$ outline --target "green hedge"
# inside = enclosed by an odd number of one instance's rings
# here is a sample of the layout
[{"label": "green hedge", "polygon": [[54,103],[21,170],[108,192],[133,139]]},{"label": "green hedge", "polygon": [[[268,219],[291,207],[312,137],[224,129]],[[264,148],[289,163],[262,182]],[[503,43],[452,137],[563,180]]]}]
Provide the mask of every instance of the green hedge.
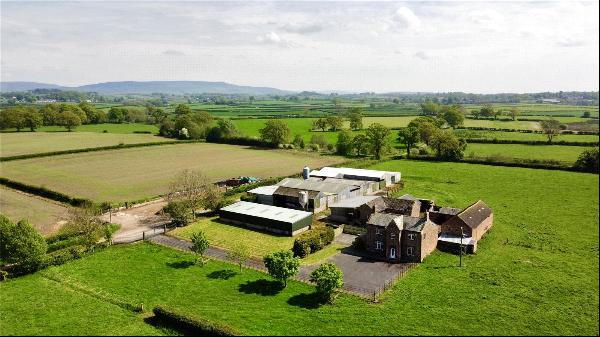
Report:
[{"label": "green hedge", "polygon": [[79,153],[101,151],[120,149],[141,147],[154,146],[166,145],[182,143],[190,143],[205,142],[202,140],[173,140],[175,141],[153,142],[146,143],[128,144],[122,144],[110,146],[97,147],[67,150],[29,154],[5,157],[0,157],[0,162],[26,159],[59,155]]},{"label": "green hedge", "polygon": [[302,258],[308,255],[316,252],[322,249],[333,241],[335,237],[335,234],[333,228],[326,226],[328,227],[321,227],[313,229],[300,235],[295,239],[294,244],[292,250],[294,252],[294,256]]},{"label": "green hedge", "polygon": [[9,178],[0,177],[0,184],[4,185],[11,188],[53,200],[72,205],[78,207],[95,205],[91,200],[83,198],[74,198],[62,193],[47,189],[48,188],[30,185],[8,179]]},{"label": "green hedge", "polygon": [[583,146],[587,147],[592,146],[598,146],[600,142],[591,142],[569,141],[565,141],[561,140],[557,141],[554,141],[550,143],[546,141],[524,140],[513,140],[490,138],[466,138],[467,143],[505,144],[514,144],[537,145],[553,145],[576,146]]},{"label": "green hedge", "polygon": [[153,309],[154,316],[161,321],[169,325],[173,326],[176,330],[180,330],[186,334],[193,335],[226,336],[241,336],[242,334],[230,327],[195,316],[183,313],[175,309],[162,306],[158,306]]}]

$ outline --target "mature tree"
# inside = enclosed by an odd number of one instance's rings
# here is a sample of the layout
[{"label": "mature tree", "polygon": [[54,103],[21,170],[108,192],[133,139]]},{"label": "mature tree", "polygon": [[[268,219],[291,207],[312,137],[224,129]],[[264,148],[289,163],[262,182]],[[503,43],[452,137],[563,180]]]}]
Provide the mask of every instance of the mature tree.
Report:
[{"label": "mature tree", "polygon": [[405,144],[407,152],[407,157],[411,157],[411,150],[420,140],[420,136],[418,128],[414,126],[410,126],[400,130],[398,136],[398,142]]},{"label": "mature tree", "polygon": [[440,105],[436,103],[429,101],[428,102],[422,103],[420,105],[422,113],[420,114],[427,116],[435,116],[437,115],[440,108]]},{"label": "mature tree", "polygon": [[582,114],[582,118],[590,118],[591,114],[590,115],[590,111],[584,111],[583,116]]},{"label": "mature tree", "polygon": [[207,125],[211,123],[213,121],[214,117],[209,113],[205,111],[199,111],[192,114],[192,119],[196,124],[201,125]]},{"label": "mature tree", "polygon": [[64,115],[67,112],[71,112],[76,115],[80,120],[82,125],[88,122],[88,121],[86,113],[77,105],[69,104],[64,103],[59,105],[60,110],[60,114]]},{"label": "mature tree", "polygon": [[429,146],[434,135],[440,131],[440,129],[434,124],[426,122],[423,123],[422,123],[418,126],[419,134],[419,138],[428,146]]},{"label": "mature tree", "polygon": [[73,112],[69,110],[68,111],[62,112],[61,115],[60,120],[61,118],[61,124],[67,129],[70,133],[73,129],[82,124],[82,122],[79,116]]},{"label": "mature tree", "polygon": [[328,125],[326,119],[321,118],[317,118],[319,119],[313,120],[313,129],[320,129],[324,132]]},{"label": "mature tree", "polygon": [[164,212],[168,214],[171,217],[173,226],[184,226],[191,222],[194,218],[194,214],[190,212],[189,202],[182,200],[170,200],[164,208]]},{"label": "mature tree", "polygon": [[235,137],[239,135],[239,132],[232,120],[228,119],[221,119],[217,120],[217,127],[219,128],[221,135],[222,138],[230,138]]},{"label": "mature tree", "polygon": [[293,139],[292,144],[297,148],[305,149],[305,143],[304,139],[300,134],[296,134]]},{"label": "mature tree", "polygon": [[353,139],[353,143],[352,145],[358,156],[361,156],[366,155],[369,148],[369,140],[366,135],[362,134],[357,134]]},{"label": "mature tree", "polygon": [[521,113],[519,109],[515,107],[512,107],[509,111],[509,115],[512,119],[514,122],[518,116],[522,114]]},{"label": "mature tree", "polygon": [[480,110],[476,109],[472,109],[474,110],[471,110],[471,114],[475,119],[479,119],[480,114]]},{"label": "mature tree", "polygon": [[0,122],[2,129],[9,128],[15,128],[19,131],[26,126],[25,119],[25,110],[21,107],[12,107],[2,110],[0,116],[1,117]]},{"label": "mature tree", "polygon": [[365,134],[367,138],[375,159],[378,160],[382,158],[380,157],[389,150],[391,146],[391,139],[390,141],[391,130],[383,125],[378,123],[371,124],[366,130]]},{"label": "mature tree", "polygon": [[292,250],[281,250],[283,251],[274,252],[267,255],[262,259],[267,269],[269,274],[274,278],[282,283],[284,287],[287,286],[287,280],[297,274],[299,270],[300,264],[300,259],[294,256]]},{"label": "mature tree", "polygon": [[561,130],[561,125],[559,121],[554,119],[547,119],[549,120],[544,120],[540,121],[540,125],[542,129],[542,132],[547,136],[549,144],[550,143],[551,143],[554,137],[558,136],[560,134]]},{"label": "mature tree", "polygon": [[324,149],[329,145],[327,138],[323,135],[314,135],[314,133],[311,137],[310,142],[310,144],[315,144],[319,146],[319,148]]},{"label": "mature tree", "polygon": [[492,105],[490,104],[484,104],[481,108],[479,114],[481,116],[486,118],[493,117],[495,118],[495,111]]},{"label": "mature tree", "polygon": [[329,127],[331,131],[336,131],[342,128],[343,127],[343,123],[344,121],[342,117],[338,116],[329,116],[326,118],[326,122]]},{"label": "mature tree", "polygon": [[91,123],[92,124],[104,123],[106,120],[107,116],[104,112],[99,110],[92,104],[88,102],[82,102],[77,106],[85,113],[87,122]]},{"label": "mature tree", "polygon": [[152,105],[147,105],[146,108],[146,113],[152,118],[152,122],[155,124],[161,124],[166,120],[168,119],[169,114],[167,113],[161,108],[156,107]]},{"label": "mature tree", "polygon": [[242,268],[245,263],[250,259],[250,255],[251,255],[249,248],[243,244],[239,244],[235,245],[229,250],[227,254],[227,258],[231,261],[238,264],[239,266],[240,272],[242,272]]},{"label": "mature tree", "polygon": [[288,139],[290,135],[290,130],[286,123],[281,120],[277,119],[271,119],[266,122],[265,127],[259,130],[262,140],[275,146],[287,143]]},{"label": "mature tree", "polygon": [[130,123],[135,123],[146,122],[148,118],[145,112],[145,111],[138,109],[128,109],[124,117],[125,121],[129,122]]},{"label": "mature tree", "polygon": [[466,143],[458,138],[452,131],[448,130],[440,130],[431,138],[431,147],[435,150],[437,159],[458,160],[463,158],[465,147],[466,149]]},{"label": "mature tree", "polygon": [[192,234],[191,238],[192,244],[190,248],[191,251],[198,255],[197,263],[199,262],[204,265],[204,255],[205,251],[209,248],[210,244],[208,239],[203,231],[199,231]]},{"label": "mature tree", "polygon": [[444,106],[440,111],[440,118],[444,120],[450,127],[455,128],[463,124],[464,120],[464,115],[460,106],[456,105],[450,106]]},{"label": "mature tree", "polygon": [[47,245],[44,239],[33,227],[28,221],[24,220],[14,223],[5,216],[0,213],[0,260],[7,263],[19,263],[26,269],[35,270],[39,265],[43,256],[47,250]]},{"label": "mature tree", "polygon": [[24,110],[23,115],[23,122],[25,126],[29,128],[31,132],[33,132],[39,127],[43,124],[43,119],[41,115],[36,109],[29,107]]},{"label": "mature tree", "polygon": [[599,148],[591,148],[583,151],[579,156],[577,160],[574,165],[576,169],[587,172],[598,173],[599,171]]},{"label": "mature tree", "polygon": [[338,133],[338,136],[336,146],[336,153],[345,156],[351,154],[353,143],[352,133],[347,130],[343,130]]},{"label": "mature tree", "polygon": [[159,130],[159,135],[162,136],[167,137],[171,137],[175,136],[175,127],[174,123],[170,120],[166,119],[161,122]]},{"label": "mature tree", "polygon": [[[200,208],[209,209],[214,209],[220,205],[222,201],[222,193],[207,177],[200,172],[185,169],[178,174],[170,185],[169,193],[167,199],[169,203],[173,202],[177,203],[173,208],[178,211],[182,208],[187,209],[187,211],[194,219],[196,210]],[[186,218],[180,218],[180,220],[186,220]]]},{"label": "mature tree", "polygon": [[81,239],[81,243],[92,248],[97,243],[100,238],[104,236],[107,225],[99,218],[99,210],[91,206],[85,206],[83,207],[73,207],[69,209],[69,214],[67,223],[63,227],[63,231],[71,233],[77,233]]},{"label": "mature tree", "polygon": [[175,114],[178,115],[188,115],[192,113],[192,111],[190,107],[188,105],[184,104],[179,104],[175,109]]},{"label": "mature tree", "polygon": [[112,107],[109,111],[107,117],[109,122],[112,123],[123,123],[125,119],[125,115],[126,115],[128,111],[126,108],[118,107]]},{"label": "mature tree", "polygon": [[343,273],[334,263],[325,263],[321,265],[310,274],[310,281],[316,284],[317,292],[323,299],[325,301],[332,304],[339,289],[343,288]]},{"label": "mature tree", "polygon": [[39,111],[42,116],[43,122],[43,124],[48,126],[51,125],[55,125],[59,124],[59,121],[60,107],[58,104],[54,103],[50,103],[43,106]]},{"label": "mature tree", "polygon": [[363,124],[362,119],[363,119],[363,115],[359,113],[350,113],[348,119],[350,123],[350,129],[353,130],[359,130],[363,128]]}]

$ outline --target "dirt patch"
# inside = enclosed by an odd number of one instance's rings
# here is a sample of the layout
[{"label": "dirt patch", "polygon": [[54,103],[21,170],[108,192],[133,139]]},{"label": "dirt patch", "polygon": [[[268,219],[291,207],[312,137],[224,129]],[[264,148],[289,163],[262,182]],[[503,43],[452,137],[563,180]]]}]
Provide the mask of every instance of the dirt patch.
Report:
[{"label": "dirt patch", "polygon": [[101,217],[103,221],[109,221],[121,225],[121,227],[114,237],[115,242],[130,237],[137,236],[144,232],[167,223],[171,220],[168,215],[162,214],[162,209],[168,203],[164,200],[160,199],[158,200],[137,205],[127,209],[121,209],[117,211],[113,211],[111,216],[109,213],[104,213]]}]

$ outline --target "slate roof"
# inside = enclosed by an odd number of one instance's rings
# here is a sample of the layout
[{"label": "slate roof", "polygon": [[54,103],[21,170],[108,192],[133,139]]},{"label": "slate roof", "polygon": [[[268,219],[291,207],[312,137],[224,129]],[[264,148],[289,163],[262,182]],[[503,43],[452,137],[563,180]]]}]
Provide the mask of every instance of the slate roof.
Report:
[{"label": "slate roof", "polygon": [[[411,214],[413,208],[419,201],[415,199],[414,200],[406,199],[397,199],[393,198],[383,197],[383,199],[385,206],[385,212],[389,213],[393,213],[407,215]],[[418,206],[420,210],[420,203]]]},{"label": "slate roof", "polygon": [[472,228],[476,228],[487,218],[492,214],[492,210],[481,200],[480,200],[468,207],[458,215],[458,218],[468,226]]},{"label": "slate roof", "polygon": [[400,221],[402,217],[396,214],[382,213],[373,213],[369,218],[367,222],[367,224],[381,227],[387,227],[390,223],[394,222],[398,225],[402,225],[396,221]]}]

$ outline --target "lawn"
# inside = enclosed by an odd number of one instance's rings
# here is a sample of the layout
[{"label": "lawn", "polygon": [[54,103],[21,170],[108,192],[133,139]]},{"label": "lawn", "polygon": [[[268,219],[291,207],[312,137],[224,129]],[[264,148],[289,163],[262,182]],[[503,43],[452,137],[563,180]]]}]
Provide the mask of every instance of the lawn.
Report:
[{"label": "lawn", "polygon": [[[402,192],[435,199],[439,204],[463,207],[481,198],[495,211],[493,228],[480,243],[478,253],[464,258],[464,268],[458,268],[458,256],[435,252],[385,294],[380,303],[373,304],[349,295],[341,295],[335,305],[316,306],[313,286],[291,281],[283,291],[274,290],[268,276],[251,270],[244,270],[242,274],[223,271],[236,270],[236,266],[214,261],[203,267],[189,264],[194,258],[189,254],[150,244],[137,244],[113,247],[56,268],[59,273],[91,288],[108,292],[121,299],[151,307],[158,304],[166,304],[206,318],[228,324],[245,334],[292,335],[374,335],[441,335],[538,335],[598,335],[598,175],[559,171],[525,169],[454,163],[438,163],[401,160],[379,163],[374,169],[401,171],[406,184]],[[28,329],[51,333],[50,329],[34,315],[25,315]],[[0,285],[4,296],[20,297],[20,290],[8,283]],[[46,316],[55,324],[77,318],[63,316],[60,310]],[[12,313],[18,305],[13,301],[2,301],[2,312]],[[62,305],[58,294],[44,301]],[[23,283],[33,282],[31,278],[22,279]],[[3,316],[3,327],[8,320]]]},{"label": "lawn", "polygon": [[281,236],[236,226],[219,222],[216,217],[211,218],[205,218],[187,226],[178,228],[169,234],[173,236],[189,240],[193,234],[201,230],[207,235],[211,245],[229,250],[238,245],[242,244],[247,247],[253,257],[261,259],[265,255],[272,252],[282,250],[288,250],[293,247],[294,237]]},{"label": "lawn", "polygon": [[0,142],[1,146],[0,153],[2,157],[58,151],[108,146],[115,146],[121,144],[131,144],[157,142],[171,140],[169,139],[149,134],[132,134],[110,133],[86,132],[15,132],[11,133],[0,133]]},{"label": "lawn", "polygon": [[74,336],[83,335],[164,335],[162,331],[144,322],[144,317],[93,297],[77,292],[62,284],[45,278],[40,273],[0,283],[0,291],[2,299],[0,303],[0,335],[70,335]]},{"label": "lawn", "polygon": [[513,158],[537,160],[554,160],[566,163],[574,163],[578,157],[587,147],[573,146],[545,145],[502,144],[491,144],[469,143],[465,151],[465,158],[474,157],[496,157]]},{"label": "lawn", "polygon": [[242,146],[204,143],[181,144],[73,154],[13,161],[2,163],[2,175],[7,178],[38,186],[43,186],[73,196],[89,198],[96,201],[110,201],[119,202],[130,201],[157,196],[167,192],[169,184],[177,173],[185,169],[199,170],[215,181],[236,176],[254,176],[262,178],[283,176],[299,173],[305,165],[315,168],[341,162],[342,158],[331,156],[323,156],[279,150],[260,150]]},{"label": "lawn", "polygon": [[51,234],[59,229],[56,223],[67,216],[67,208],[57,203],[38,197],[27,194],[3,187],[0,187],[0,212],[9,218],[14,221],[18,221],[22,219],[26,219],[43,235]]}]

